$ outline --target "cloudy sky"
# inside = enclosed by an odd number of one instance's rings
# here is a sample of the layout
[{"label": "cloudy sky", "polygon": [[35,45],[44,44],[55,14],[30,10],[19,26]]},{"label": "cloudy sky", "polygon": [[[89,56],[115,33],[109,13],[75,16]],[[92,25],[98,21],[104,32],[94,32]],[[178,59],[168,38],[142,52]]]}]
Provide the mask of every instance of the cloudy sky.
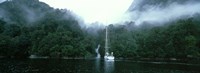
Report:
[{"label": "cloudy sky", "polygon": [[119,21],[124,17],[123,15],[125,12],[129,7],[133,1],[134,0],[39,0],[48,4],[52,7],[57,8],[65,8],[71,10],[84,19],[85,22],[87,23],[100,22],[104,24],[114,23]]},{"label": "cloudy sky", "polygon": [[[164,7],[160,7],[163,5],[157,4],[159,5],[152,4],[154,5],[142,4],[142,2],[148,1],[146,0],[38,0],[44,2],[50,5],[51,7],[63,9],[67,9],[72,11],[81,17],[88,26],[91,23],[99,22],[105,25],[126,21],[131,21],[135,22],[136,25],[139,25],[143,23],[144,22],[149,22],[155,24],[161,24],[179,19],[183,19],[183,17],[190,18],[188,17],[193,17],[195,14],[200,13],[200,1],[196,0],[187,0],[183,3],[178,3],[183,1],[179,0],[176,1],[170,0],[169,1]],[[133,11],[127,12],[126,13],[127,9],[131,6],[134,10]],[[142,11],[138,8],[137,7],[137,6],[145,8]],[[6,1],[4,0],[0,0],[0,2]]]}]

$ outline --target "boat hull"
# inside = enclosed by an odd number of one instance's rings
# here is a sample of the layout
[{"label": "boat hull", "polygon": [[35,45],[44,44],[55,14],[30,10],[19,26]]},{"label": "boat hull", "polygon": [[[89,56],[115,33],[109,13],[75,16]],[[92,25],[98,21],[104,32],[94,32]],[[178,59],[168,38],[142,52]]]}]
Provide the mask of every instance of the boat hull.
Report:
[{"label": "boat hull", "polygon": [[107,60],[114,60],[116,58],[113,56],[104,56],[104,59]]}]

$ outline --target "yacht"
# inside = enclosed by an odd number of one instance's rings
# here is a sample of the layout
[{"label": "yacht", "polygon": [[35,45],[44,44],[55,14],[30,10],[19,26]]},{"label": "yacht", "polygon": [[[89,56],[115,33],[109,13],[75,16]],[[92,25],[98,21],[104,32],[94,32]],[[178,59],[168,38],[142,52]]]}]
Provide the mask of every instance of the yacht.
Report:
[{"label": "yacht", "polygon": [[105,54],[104,59],[107,60],[114,60],[115,58],[113,54],[113,52],[109,53],[108,40],[108,35],[107,26],[106,28],[106,33],[105,46]]}]

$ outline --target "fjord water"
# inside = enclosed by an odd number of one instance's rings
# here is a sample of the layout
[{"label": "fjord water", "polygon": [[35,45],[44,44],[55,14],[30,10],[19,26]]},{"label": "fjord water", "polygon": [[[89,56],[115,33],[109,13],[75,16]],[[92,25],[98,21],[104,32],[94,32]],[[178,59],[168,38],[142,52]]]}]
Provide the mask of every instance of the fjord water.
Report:
[{"label": "fjord water", "polygon": [[26,59],[22,60],[10,59],[4,59],[0,60],[0,73],[200,73],[200,65],[193,65],[174,63],[170,63],[144,62],[138,62],[130,60],[124,60],[106,61],[98,59],[75,59],[77,60],[71,59],[65,59],[67,60],[59,59]]}]

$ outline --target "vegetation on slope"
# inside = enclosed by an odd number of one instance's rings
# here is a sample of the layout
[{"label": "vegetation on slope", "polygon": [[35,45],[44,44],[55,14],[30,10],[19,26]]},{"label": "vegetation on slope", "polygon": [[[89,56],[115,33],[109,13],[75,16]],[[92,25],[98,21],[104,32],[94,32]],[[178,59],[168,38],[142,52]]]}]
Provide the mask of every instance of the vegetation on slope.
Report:
[{"label": "vegetation on slope", "polygon": [[[90,57],[95,56],[94,48],[95,49],[99,43],[101,46],[100,52],[103,56],[104,53],[105,29],[101,29],[97,31],[97,35],[90,34],[88,31],[81,29],[80,25],[74,16],[73,13],[67,10],[54,9],[50,7],[46,4],[38,1],[39,0],[14,0],[10,1],[7,1],[0,4],[0,39],[0,56],[9,57],[17,57],[22,58],[30,56],[32,54],[40,56],[61,57]],[[132,22],[125,23],[122,25],[117,26],[113,25],[108,26],[109,32],[109,43],[110,51],[113,51],[116,57],[133,58],[195,58],[200,58],[200,25],[199,14],[196,14],[196,16],[188,19],[184,19],[172,22],[167,23],[163,25],[160,25],[144,23],[143,25],[136,25]]]}]

